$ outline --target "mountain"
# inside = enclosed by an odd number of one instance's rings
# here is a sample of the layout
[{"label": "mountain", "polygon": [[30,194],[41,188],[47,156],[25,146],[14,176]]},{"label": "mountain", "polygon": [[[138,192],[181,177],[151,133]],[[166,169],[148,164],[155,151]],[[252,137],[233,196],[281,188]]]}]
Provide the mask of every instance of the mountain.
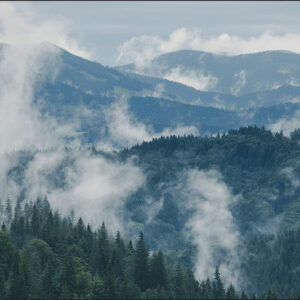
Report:
[{"label": "mountain", "polygon": [[42,100],[42,112],[53,116],[61,122],[79,122],[79,130],[83,140],[93,143],[102,138],[104,133],[99,129],[105,125],[105,111],[110,108],[113,103],[125,95],[128,99],[128,113],[136,120],[153,128],[155,132],[160,132],[167,128],[174,128],[178,125],[183,126],[193,126],[202,134],[210,134],[218,132],[225,132],[230,129],[235,129],[247,125],[267,125],[276,122],[282,118],[292,117],[299,106],[295,103],[290,103],[291,99],[296,99],[300,88],[292,86],[283,86],[273,90],[265,91],[244,95],[240,97],[212,92],[203,92],[181,84],[158,78],[143,76],[134,73],[122,72],[76,56],[60,48],[60,62],[57,76],[54,81],[48,80],[35,91],[36,102]]},{"label": "mountain", "polygon": [[[69,123],[77,125],[77,133],[81,139],[70,145],[54,135],[50,147],[34,146],[47,135],[48,128],[31,132],[38,137],[27,147],[27,141],[32,142],[31,135],[20,142],[24,149],[2,153],[1,184],[3,191],[0,208],[0,215],[12,234],[15,245],[22,246],[36,238],[43,238],[64,263],[59,275],[76,268],[71,261],[80,262],[77,267],[87,266],[81,277],[87,277],[94,264],[89,258],[94,257],[106,286],[113,286],[110,272],[104,272],[103,265],[116,267],[119,253],[115,248],[117,243],[110,241],[111,249],[103,250],[101,241],[88,246],[92,239],[106,238],[104,231],[85,231],[83,223],[73,224],[74,214],[97,226],[104,220],[115,231],[123,229],[126,236],[133,237],[144,231],[151,252],[161,249],[170,260],[182,263],[198,279],[204,279],[215,271],[217,279],[219,265],[228,286],[231,282],[248,293],[260,294],[268,288],[281,297],[285,294],[299,295],[300,241],[300,167],[300,129],[296,130],[288,137],[249,124],[268,125],[285,120],[297,125],[297,117],[300,106],[297,100],[298,86],[284,85],[272,90],[261,90],[238,96],[216,92],[202,91],[167,80],[114,69],[73,55],[60,48],[56,77],[46,76],[44,82],[38,81],[33,101],[23,108],[21,116],[31,111],[36,104],[43,116],[32,114],[36,122],[28,125],[48,125],[56,130],[61,127],[43,121],[43,117],[52,116],[61,124]],[[200,134],[178,136],[175,128],[184,126],[195,127]],[[98,150],[111,138],[115,138],[120,150],[110,151]],[[9,279],[9,271],[4,275],[0,271],[0,288],[20,279]],[[37,212],[37,205],[45,195],[59,212],[52,214],[46,200]],[[129,277],[134,265],[128,256],[124,262],[128,267]],[[175,272],[169,264],[170,275],[180,278],[180,270]],[[9,111],[16,112],[20,107],[17,100]],[[96,253],[102,252],[110,254],[103,261]],[[22,274],[26,274],[26,264],[22,265]],[[18,276],[19,272],[17,264],[13,275]],[[128,135],[131,141],[121,144]],[[43,242],[41,248],[51,252]],[[0,238],[7,241],[7,235],[1,234]],[[94,253],[89,256],[84,255],[87,250]],[[73,257],[65,261],[65,253]],[[51,277],[51,269],[43,275]],[[125,250],[134,252],[129,244]],[[64,297],[68,291],[61,287]],[[99,291],[102,283],[97,278]],[[15,264],[19,261],[16,253]]]},{"label": "mountain", "polygon": [[[252,225],[264,224],[271,218],[275,218],[278,214],[283,214],[280,226],[287,227],[299,226],[300,216],[296,221],[289,218],[290,209],[298,200],[297,196],[292,193],[299,193],[298,189],[293,190],[289,178],[288,174],[284,174],[283,170],[298,165],[300,154],[300,147],[298,143],[298,138],[292,139],[285,137],[278,133],[274,135],[270,131],[256,127],[245,127],[238,130],[230,130],[227,135],[212,137],[162,137],[149,142],[145,142],[119,154],[123,157],[137,156],[139,165],[143,168],[146,173],[151,175],[148,179],[148,187],[147,191],[156,195],[153,199],[160,199],[159,193],[163,198],[166,193],[167,186],[180,179],[179,175],[187,168],[196,168],[200,170],[217,169],[223,176],[224,182],[231,187],[233,193],[242,195],[232,208],[243,233],[253,230]],[[168,205],[173,202],[178,204],[178,194],[172,195],[168,194],[167,201],[156,218],[165,223],[164,214],[172,214],[172,220],[174,228],[179,220],[172,212],[168,210]],[[140,219],[141,215],[133,213],[144,203],[139,200],[139,205],[129,205],[133,211],[132,215]],[[294,181],[299,177],[295,167]],[[168,183],[160,187],[161,182]]]},{"label": "mountain", "polygon": [[200,90],[212,91],[226,94],[241,95],[274,89],[284,85],[300,86],[300,73],[299,69],[300,63],[300,55],[289,51],[269,51],[231,56],[208,53],[202,51],[183,50],[164,54],[157,57],[145,65],[137,68],[134,64],[124,65],[117,69],[142,74],[181,82],[194,87]]},{"label": "mountain", "polygon": [[224,99],[224,101],[232,96],[213,92],[211,93],[203,92],[179,83],[171,82],[167,80],[123,72],[117,70],[101,64],[87,60],[72,54],[60,48],[59,50],[60,62],[58,73],[56,77],[55,82],[73,87],[91,95],[111,97],[132,96],[152,96],[159,95],[167,99],[181,102],[192,103],[200,99],[205,103],[209,103],[209,99],[214,97]]},{"label": "mountain", "polygon": [[[234,247],[234,239],[225,228],[231,228],[226,221],[226,211],[222,209],[222,198],[226,191],[219,181],[211,181],[210,174],[217,176],[212,170],[218,170],[222,175],[222,180],[230,189],[232,202],[230,208],[235,223],[239,229],[241,245],[235,257],[241,258],[240,276],[246,278],[247,292],[254,293],[268,286],[280,296],[297,294],[297,282],[299,282],[299,255],[288,258],[291,250],[299,249],[300,234],[299,169],[300,147],[297,139],[289,139],[279,134],[274,135],[269,131],[253,127],[230,131],[228,135],[212,138],[188,137],[183,138],[170,137],[157,139],[122,152],[122,156],[128,158],[132,156],[137,157],[137,162],[148,176],[146,185],[128,200],[127,207],[131,217],[136,223],[143,224],[144,231],[150,239],[153,247],[165,247],[165,249],[182,249],[183,245],[196,242],[202,251],[210,248],[216,238],[214,228],[223,235],[219,238]],[[155,204],[159,207],[149,223],[145,220]],[[230,249],[226,249],[222,256],[225,261]],[[187,228],[193,231],[193,236],[186,235]],[[149,204],[148,198],[153,199],[154,203]],[[191,228],[191,217],[195,225]],[[213,261],[218,262],[218,254]],[[206,215],[211,212],[210,218]]]}]

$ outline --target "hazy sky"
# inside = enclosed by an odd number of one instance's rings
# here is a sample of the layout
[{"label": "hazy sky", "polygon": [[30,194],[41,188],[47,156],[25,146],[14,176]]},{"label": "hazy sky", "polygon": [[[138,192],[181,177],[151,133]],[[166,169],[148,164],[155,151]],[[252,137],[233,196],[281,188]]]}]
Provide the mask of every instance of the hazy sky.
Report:
[{"label": "hazy sky", "polygon": [[151,35],[167,38],[172,32],[183,27],[191,30],[196,28],[201,31],[202,36],[207,37],[224,33],[246,38],[260,35],[267,31],[280,35],[290,33],[299,33],[300,23],[300,2],[276,2],[272,1],[256,2],[248,2],[244,1],[234,2],[205,1],[201,2],[184,1],[180,2],[158,1],[139,2],[107,1],[92,2],[88,1],[74,2],[69,1],[47,2],[41,1],[39,2],[21,2],[15,3],[18,9],[29,9],[34,11],[32,18],[37,22],[49,19],[58,18],[68,22],[72,34],[86,47],[92,50],[94,59],[102,63],[111,65],[116,64],[116,59],[118,55],[118,47],[134,36]]}]

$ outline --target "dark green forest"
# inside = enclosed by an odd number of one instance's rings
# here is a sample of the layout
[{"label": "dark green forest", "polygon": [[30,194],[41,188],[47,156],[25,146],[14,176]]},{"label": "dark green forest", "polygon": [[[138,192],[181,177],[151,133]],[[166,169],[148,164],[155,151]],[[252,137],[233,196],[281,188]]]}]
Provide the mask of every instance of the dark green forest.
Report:
[{"label": "dark green forest", "polygon": [[[70,218],[62,218],[57,211],[53,213],[46,197],[43,201],[39,199],[34,203],[26,204],[23,210],[17,206],[13,216],[10,201],[8,200],[5,207],[6,214],[11,222],[9,230],[3,222],[0,234],[0,255],[1,259],[0,280],[0,292],[1,298],[122,298],[219,298],[248,298],[244,291],[239,295],[232,284],[226,288],[223,283],[217,266],[212,278],[199,282],[195,279],[192,270],[164,255],[162,251],[154,252],[150,255],[145,238],[141,232],[134,246],[131,240],[125,241],[118,230],[115,237],[109,235],[104,223],[94,232],[89,225],[86,226],[81,218],[76,222]],[[276,296],[270,290],[261,295],[268,299]]]},{"label": "dark green forest", "polygon": [[[244,127],[221,135],[202,137],[188,136],[182,137],[172,136],[159,138],[113,154],[99,152],[92,148],[93,155],[103,155],[106,159],[121,162],[133,158],[136,165],[140,167],[147,176],[147,181],[141,188],[127,199],[125,208],[131,221],[143,225],[147,214],[146,196],[155,199],[165,198],[163,205],[151,223],[143,226],[143,233],[135,232],[121,236],[120,232],[111,233],[104,224],[99,228],[92,228],[81,219],[60,216],[59,212],[52,210],[46,198],[30,202],[26,198],[26,193],[17,201],[6,200],[2,202],[5,219],[0,235],[0,289],[2,298],[253,298],[300,298],[300,201],[300,186],[296,183],[300,176],[300,148],[299,143],[300,131],[296,130],[288,137],[257,127]],[[241,235],[240,270],[240,286],[225,286],[224,282],[230,282],[230,278],[223,278],[218,269],[208,278],[194,278],[195,262],[187,250],[194,244],[185,236],[184,225],[191,213],[183,210],[179,203],[184,201],[179,194],[170,192],[186,169],[203,170],[216,169],[222,174],[224,182],[230,187],[234,195],[240,195],[239,199],[231,208],[232,215]],[[22,173],[31,157],[28,153],[23,155],[23,165],[10,171],[11,175],[22,179]],[[17,203],[13,209],[11,203]]]}]

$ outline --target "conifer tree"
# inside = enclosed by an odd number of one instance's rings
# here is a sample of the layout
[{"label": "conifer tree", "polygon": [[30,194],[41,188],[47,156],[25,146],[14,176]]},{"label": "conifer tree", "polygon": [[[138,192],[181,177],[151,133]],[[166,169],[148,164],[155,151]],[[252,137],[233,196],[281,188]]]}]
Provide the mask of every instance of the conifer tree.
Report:
[{"label": "conifer tree", "polygon": [[213,296],[213,294],[211,282],[209,278],[207,278],[205,282],[205,285],[207,297],[212,298]]},{"label": "conifer tree", "polygon": [[130,240],[128,244],[128,247],[129,255],[133,255],[135,251],[131,240]]},{"label": "conifer tree", "polygon": [[104,294],[105,298],[110,299],[112,299],[116,297],[116,293],[115,280],[113,273],[109,270],[104,277]]},{"label": "conifer tree", "polygon": [[39,216],[38,211],[36,205],[33,206],[33,211],[31,221],[31,226],[32,234],[36,237],[38,237],[39,236],[40,224]]},{"label": "conifer tree", "polygon": [[54,276],[55,272],[54,267],[51,263],[48,263],[45,271],[42,277],[42,284],[43,298],[56,298],[58,293],[57,293],[55,284],[54,280]]},{"label": "conifer tree", "polygon": [[221,299],[225,298],[225,289],[220,276],[219,268],[217,267],[216,266],[215,273],[215,279],[213,283],[213,293],[215,298],[217,299]]},{"label": "conifer tree", "polygon": [[100,275],[104,275],[108,270],[109,260],[109,248],[108,235],[107,230],[105,226],[105,223],[103,222],[100,229],[99,236],[98,244],[99,246],[99,268],[98,270]]},{"label": "conifer tree", "polygon": [[248,299],[248,297],[244,290],[243,290],[241,295],[241,299]]},{"label": "conifer tree", "polygon": [[14,262],[11,276],[10,280],[9,291],[9,298],[16,299],[24,299],[28,297],[27,290],[28,286],[26,286],[28,275],[25,268],[21,268],[20,256],[19,255],[19,254],[17,250],[14,254]]},{"label": "conifer tree", "polygon": [[135,255],[135,262],[134,275],[135,281],[142,291],[144,291],[148,288],[149,282],[149,277],[148,256],[148,251],[145,244],[144,237],[143,233],[141,232],[137,243]]},{"label": "conifer tree", "polygon": [[167,286],[167,282],[166,271],[164,263],[164,259],[163,254],[161,250],[159,250],[158,254],[154,254],[151,261],[150,268],[150,284],[151,288],[156,288],[160,287],[161,288],[166,288]]},{"label": "conifer tree", "polygon": [[66,298],[72,298],[76,296],[75,294],[76,286],[76,273],[74,260],[72,256],[68,255],[65,259],[62,267],[62,271],[60,279],[61,289],[62,296]]},{"label": "conifer tree", "polygon": [[184,283],[183,276],[181,268],[179,264],[177,264],[175,274],[174,283],[174,287],[175,297],[178,299],[183,298],[185,293],[184,288]]},{"label": "conifer tree", "polygon": [[8,196],[6,203],[5,211],[7,223],[10,224],[12,220],[12,207],[10,198]]},{"label": "conifer tree", "polygon": [[227,299],[234,299],[236,298],[236,294],[234,286],[231,284],[230,285],[227,289],[226,296]]}]

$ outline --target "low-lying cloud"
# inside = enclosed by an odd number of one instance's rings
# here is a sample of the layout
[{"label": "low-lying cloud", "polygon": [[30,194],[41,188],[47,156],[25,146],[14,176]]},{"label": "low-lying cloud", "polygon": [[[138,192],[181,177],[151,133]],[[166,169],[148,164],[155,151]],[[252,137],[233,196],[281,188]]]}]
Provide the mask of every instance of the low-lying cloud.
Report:
[{"label": "low-lying cloud", "polygon": [[202,280],[213,276],[216,265],[220,267],[220,271],[225,280],[228,285],[232,282],[235,286],[239,286],[240,281],[239,266],[239,250],[240,238],[238,229],[234,222],[230,209],[231,205],[236,201],[237,197],[231,194],[230,190],[223,181],[220,173],[215,170],[201,171],[193,169],[185,173],[185,178],[180,184],[181,196],[185,199],[184,204],[184,208],[190,210],[191,216],[186,225],[186,230],[189,237],[197,246],[197,259],[195,265],[196,268],[195,273],[198,279]]},{"label": "low-lying cloud", "polygon": [[135,62],[137,69],[142,68],[150,62],[155,57],[165,53],[186,49],[204,51],[219,54],[234,55],[258,52],[272,50],[286,50],[300,53],[300,34],[291,33],[278,35],[269,31],[257,36],[247,37],[242,37],[226,33],[222,33],[218,35],[214,35],[207,37],[198,29],[179,28],[171,33],[166,39],[159,36],[148,35],[136,36],[128,40],[119,47],[117,61],[120,65]]},{"label": "low-lying cloud", "polygon": [[166,74],[162,75],[163,78],[168,80],[178,82],[196,89],[204,91],[208,91],[213,90],[216,86],[218,82],[218,80],[216,77],[207,75],[200,71],[190,70],[185,70],[179,66],[177,67],[172,69],[168,72]]},{"label": "low-lying cloud", "polygon": [[[59,123],[53,118],[41,112],[40,104],[44,100],[35,98],[35,90],[46,81],[54,80],[61,68],[60,49],[49,43],[40,43],[46,40],[59,45],[76,54],[86,56],[77,46],[77,42],[69,37],[69,30],[62,23],[55,21],[45,21],[39,24],[33,23],[30,17],[33,11],[19,11],[13,3],[5,2],[0,4],[1,41],[6,43],[0,46],[0,138],[2,142],[0,153],[0,194],[2,204],[9,197],[14,205],[21,193],[25,191],[25,202],[47,195],[51,204],[63,214],[69,214],[72,208],[77,216],[82,215],[85,221],[98,226],[104,219],[112,230],[123,228],[122,217],[118,218],[126,197],[137,189],[144,181],[144,174],[130,161],[123,163],[107,159],[99,155],[94,155],[88,150],[83,148],[76,132],[77,124]],[[18,169],[20,174],[10,173],[14,169]],[[23,164],[23,170],[18,168],[18,164]],[[70,149],[65,151],[65,145]],[[24,149],[27,154],[21,154]]]},{"label": "low-lying cloud", "polygon": [[234,84],[231,89],[231,93],[236,96],[237,96],[241,93],[240,92],[245,85],[246,84],[246,80],[247,72],[244,70],[240,71],[240,72],[235,74],[234,77],[236,78],[236,82]]},{"label": "low-lying cloud", "polygon": [[[294,131],[296,129],[300,128],[300,111],[298,108],[292,115],[283,117],[278,120],[275,122],[267,125],[268,130],[269,129],[273,132],[281,132],[286,136],[290,136],[290,133]],[[289,101],[289,102],[294,103],[300,103],[300,99],[298,98],[294,98],[290,100]]]},{"label": "low-lying cloud", "polygon": [[[30,163],[25,173],[25,185],[28,191],[27,195],[29,199],[35,199],[39,196],[43,195],[47,196],[54,209],[58,209],[61,214],[68,216],[73,209],[76,218],[81,217],[95,227],[100,225],[103,221],[108,225],[108,229],[113,232],[119,230],[126,231],[127,228],[123,222],[124,208],[126,198],[132,193],[136,191],[145,181],[145,177],[141,170],[130,161],[122,163],[112,160],[107,159],[99,155],[95,156],[88,150],[73,149],[67,152],[59,150],[37,153],[34,158]],[[63,178],[58,174],[63,173]],[[56,185],[58,181],[61,185]]]},{"label": "low-lying cloud", "polygon": [[151,125],[146,125],[136,119],[129,109],[127,100],[125,97],[111,104],[111,106],[107,108],[104,114],[107,134],[107,138],[99,142],[97,147],[106,151],[121,149],[125,147],[130,147],[143,142],[144,141],[150,141],[154,138],[162,136],[177,135],[189,135],[187,134],[199,135],[197,128],[193,126],[186,126],[178,124],[175,128],[164,128],[161,132],[156,132]]},{"label": "low-lying cloud", "polygon": [[[25,191],[25,202],[47,195],[51,205],[65,215],[69,214],[73,209],[77,217],[82,216],[86,222],[99,226],[104,219],[110,230],[126,229],[122,216],[125,199],[142,186],[145,180],[145,175],[132,161],[120,162],[115,159],[108,159],[101,155],[95,155],[83,146],[76,132],[77,124],[71,123],[59,123],[52,117],[41,112],[40,104],[44,99],[35,99],[35,90],[46,81],[53,81],[59,73],[61,65],[60,49],[49,43],[39,43],[45,40],[57,44],[78,55],[86,56],[81,50],[76,41],[69,37],[69,28],[62,23],[55,21],[45,21],[39,24],[33,23],[29,16],[34,12],[17,10],[14,3],[0,3],[1,41],[7,44],[1,46],[0,62],[0,137],[2,144],[0,151],[0,195],[3,202],[9,197],[14,207],[17,198]],[[101,144],[107,150],[119,149],[149,140],[160,135],[198,133],[194,127],[179,126],[175,128],[167,128],[157,134],[152,127],[137,121],[129,112],[126,100],[114,102],[104,115],[106,137]],[[15,176],[10,171],[17,168],[19,163],[24,164],[24,168],[19,175]],[[162,87],[158,86],[155,92],[160,94]],[[20,154],[22,150],[28,151],[26,155]]]}]

